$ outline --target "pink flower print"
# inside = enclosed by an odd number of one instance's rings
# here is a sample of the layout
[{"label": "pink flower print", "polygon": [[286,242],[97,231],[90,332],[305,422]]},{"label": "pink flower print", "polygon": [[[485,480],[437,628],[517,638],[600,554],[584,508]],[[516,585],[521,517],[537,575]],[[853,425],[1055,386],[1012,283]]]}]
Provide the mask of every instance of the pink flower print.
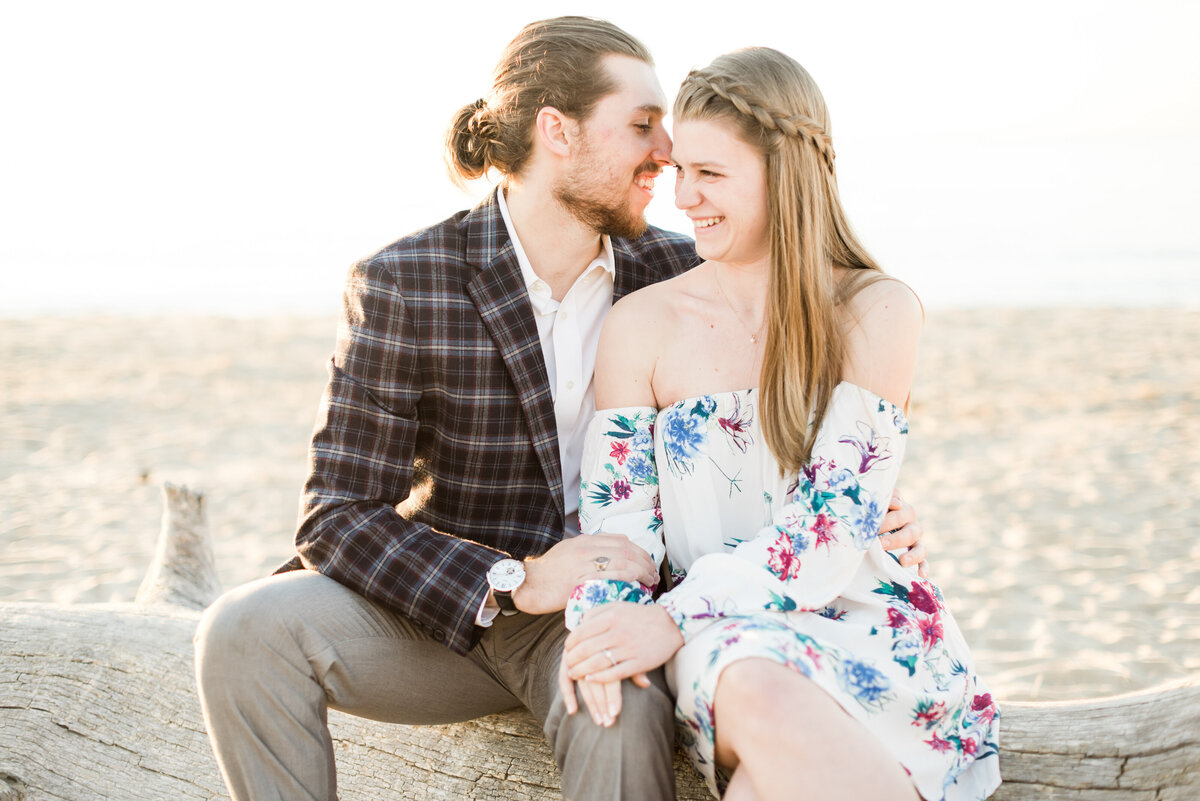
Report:
[{"label": "pink flower print", "polygon": [[921,632],[923,643],[928,651],[941,641],[943,637],[943,627],[939,619],[935,616],[931,616],[920,621],[919,626]]},{"label": "pink flower print", "polygon": [[835,522],[833,518],[823,513],[819,513],[813,525],[813,532],[816,534],[815,545],[820,546],[824,545],[828,549],[830,543],[837,541]]},{"label": "pink flower print", "polygon": [[820,664],[821,654],[810,645],[806,645],[805,648],[807,657],[812,663],[815,668],[820,668]]},{"label": "pink flower print", "polygon": [[789,510],[785,514],[783,520],[783,527],[791,531],[798,531],[804,528],[806,522],[807,514],[799,511]]},{"label": "pink flower print", "polygon": [[918,708],[912,724],[914,726],[923,726],[928,729],[946,714],[945,702],[930,703],[926,701],[920,704]]},{"label": "pink flower print", "polygon": [[610,457],[616,458],[617,464],[623,466],[630,453],[630,449],[627,443],[623,441],[616,441],[611,445]]},{"label": "pink flower print", "polygon": [[978,745],[974,738],[966,738],[961,741],[962,752],[967,755],[972,755],[976,752]]},{"label": "pink flower print", "polygon": [[910,626],[910,619],[899,610],[894,608],[888,608],[888,627],[899,630],[907,630]]},{"label": "pink flower print", "polygon": [[923,742],[931,747],[931,749],[937,752],[949,752],[954,749],[952,743],[943,739],[935,733],[932,738]]},{"label": "pink flower print", "polygon": [[934,597],[924,585],[917,582],[913,582],[909,592],[909,602],[919,610],[928,614],[936,614],[938,610],[938,606]]},{"label": "pink flower print", "polygon": [[972,709],[979,714],[979,720],[986,724],[990,724],[995,717],[998,711],[992,697],[989,693],[980,694],[975,696],[972,703]]},{"label": "pink flower print", "polygon": [[631,496],[632,490],[631,485],[623,479],[619,479],[613,482],[611,493],[614,500],[622,500],[627,499]]},{"label": "pink flower print", "polygon": [[801,563],[799,557],[794,551],[791,537],[785,532],[780,532],[773,546],[768,547],[769,560],[768,567],[783,580],[795,579],[799,574]]},{"label": "pink flower print", "polygon": [[[801,467],[801,474],[807,479],[808,483],[814,486],[818,484],[819,477],[822,472],[827,473],[836,467],[835,463],[822,457],[815,457],[806,464]],[[799,482],[797,482],[797,490],[799,487]]]},{"label": "pink flower print", "polygon": [[857,471],[859,475],[866,473],[877,463],[890,459],[891,455],[886,452],[888,438],[876,436],[875,432],[866,422],[860,421],[856,424],[863,435],[863,439],[857,439],[849,436],[838,439],[839,443],[851,445],[859,451],[860,459],[860,464]]},{"label": "pink flower print", "polygon": [[718,417],[719,426],[741,452],[745,453],[749,445],[753,440],[750,433],[753,417],[753,411],[749,406],[744,412],[741,407],[741,395],[734,394],[734,408],[729,417]]},{"label": "pink flower print", "polygon": [[726,627],[732,631],[728,634],[720,641],[718,648],[727,648],[741,641],[741,635],[737,630],[736,626]]}]

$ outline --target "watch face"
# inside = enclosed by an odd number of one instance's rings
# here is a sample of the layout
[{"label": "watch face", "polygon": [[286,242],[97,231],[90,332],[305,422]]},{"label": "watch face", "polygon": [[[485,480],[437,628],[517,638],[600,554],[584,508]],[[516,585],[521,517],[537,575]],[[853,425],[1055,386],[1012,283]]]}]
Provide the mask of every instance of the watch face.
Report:
[{"label": "watch face", "polygon": [[521,585],[525,577],[525,571],[522,562],[514,559],[504,559],[492,566],[488,573],[488,581],[493,590],[501,592],[511,592]]}]

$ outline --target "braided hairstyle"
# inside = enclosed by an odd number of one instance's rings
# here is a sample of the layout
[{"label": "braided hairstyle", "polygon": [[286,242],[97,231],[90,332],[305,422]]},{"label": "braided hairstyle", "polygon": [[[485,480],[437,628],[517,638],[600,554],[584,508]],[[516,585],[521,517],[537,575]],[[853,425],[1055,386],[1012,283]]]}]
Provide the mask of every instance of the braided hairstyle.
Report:
[{"label": "braided hairstyle", "polygon": [[494,71],[491,91],[483,98],[462,107],[453,118],[445,139],[445,158],[452,178],[459,183],[484,176],[492,168],[509,177],[518,175],[532,152],[533,130],[539,109],[550,106],[580,122],[586,119],[598,101],[617,87],[600,62],[606,54],[626,55],[653,65],[649,51],[636,39],[608,21],[578,16],[566,16],[530,23],[508,45]]},{"label": "braided hairstyle", "polygon": [[[828,112],[820,91],[806,69],[785,54],[770,48],[749,48],[720,56],[706,67],[691,72],[683,82],[673,108],[674,121],[703,120],[729,123],[744,141],[763,152],[767,179],[770,249],[766,334],[760,383],[763,436],[784,473],[798,471],[808,459],[834,389],[842,378],[845,347],[838,307],[884,274],[853,234],[838,195]],[[835,281],[834,265],[853,269],[848,280]]]}]

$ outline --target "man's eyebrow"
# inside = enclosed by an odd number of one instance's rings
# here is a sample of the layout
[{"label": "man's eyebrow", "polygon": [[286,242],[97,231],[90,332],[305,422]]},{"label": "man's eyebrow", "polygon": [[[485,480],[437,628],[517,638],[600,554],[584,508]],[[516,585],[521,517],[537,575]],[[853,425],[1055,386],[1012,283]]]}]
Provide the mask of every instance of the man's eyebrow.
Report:
[{"label": "man's eyebrow", "polygon": [[637,110],[660,116],[664,116],[665,113],[663,108],[656,104],[644,104],[637,107]]}]

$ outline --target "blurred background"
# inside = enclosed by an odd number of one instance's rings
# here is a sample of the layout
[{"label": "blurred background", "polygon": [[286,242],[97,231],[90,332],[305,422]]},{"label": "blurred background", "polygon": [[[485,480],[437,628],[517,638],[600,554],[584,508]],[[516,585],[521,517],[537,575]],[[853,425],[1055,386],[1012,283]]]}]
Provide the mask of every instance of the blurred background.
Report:
[{"label": "blurred background", "polygon": [[[218,567],[226,588],[265,575],[289,556],[312,422],[324,383],[344,275],[352,261],[475,202],[489,189],[484,182],[460,191],[445,177],[440,140],[454,110],[484,94],[500,50],[527,21],[569,12],[608,17],[652,49],[668,98],[689,69],[742,45],[771,45],[794,56],[811,71],[830,104],[842,199],[861,237],[883,266],[915,287],[928,311],[902,489],[925,525],[931,568],[1001,700],[1075,698],[1134,690],[1200,671],[1200,174],[1200,4],[1184,2],[828,3],[649,4],[642,2],[387,3],[383,2],[48,2],[0,9],[0,437],[0,601],[89,603],[131,600],[153,554],[163,480],[206,490]],[[660,179],[650,221],[687,232],[668,178]]]},{"label": "blurred background", "polygon": [[[1188,2],[827,3],[699,2],[654,8],[642,2],[342,3],[276,2],[51,2],[8,4],[0,15],[4,160],[0,170],[0,313],[201,311],[238,314],[335,311],[340,282],[350,261],[476,201],[486,187],[460,192],[444,176],[440,139],[453,111],[485,93],[499,51],[526,21],[569,12],[607,17],[645,41],[654,54],[668,98],[689,69],[738,46],[769,45],[795,56],[816,78],[831,109],[841,191],[851,219],[884,267],[909,281],[930,307],[976,305],[1200,304],[1200,52],[1200,5]],[[657,225],[689,230],[672,205],[672,182],[662,179],[649,216]]]}]

